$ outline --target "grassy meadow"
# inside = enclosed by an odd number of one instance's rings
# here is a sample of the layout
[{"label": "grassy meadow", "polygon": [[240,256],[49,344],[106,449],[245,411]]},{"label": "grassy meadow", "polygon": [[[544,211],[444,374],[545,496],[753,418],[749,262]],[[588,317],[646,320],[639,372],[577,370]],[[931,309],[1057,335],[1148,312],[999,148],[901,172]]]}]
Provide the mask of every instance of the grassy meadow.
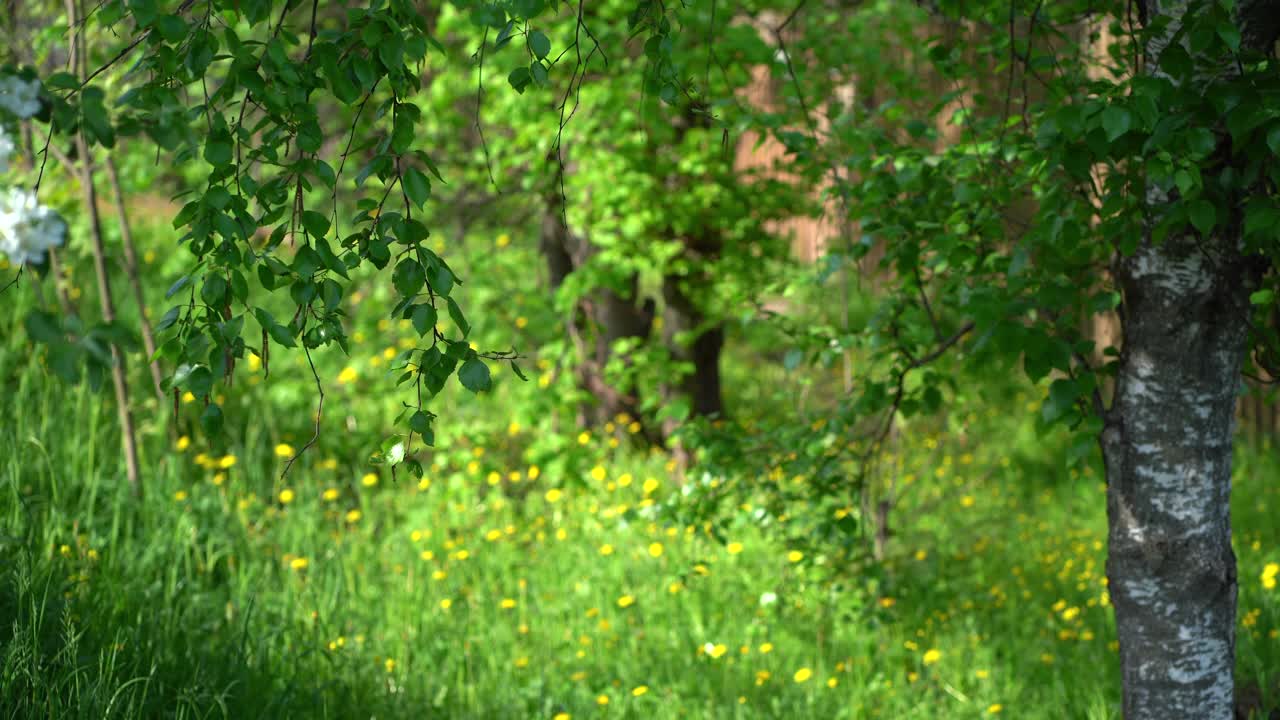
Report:
[{"label": "grassy meadow", "polygon": [[[307,439],[268,406],[251,412],[232,441],[217,450],[187,436],[167,435],[155,402],[138,416],[145,435],[143,496],[135,499],[124,480],[111,395],[59,387],[13,337],[0,354],[0,700],[4,718],[780,718],[1118,718],[1116,643],[1104,576],[1103,492],[1097,469],[1069,470],[1031,428],[1035,397],[1021,394],[1018,407],[987,408],[930,430],[905,430],[887,463],[901,494],[883,563],[871,575],[850,573],[820,548],[786,544],[770,517],[744,502],[714,536],[704,528],[671,524],[663,510],[682,491],[666,459],[583,433],[565,439],[583,463],[550,471],[522,461],[509,447],[529,431],[513,420],[490,446],[459,436],[419,483],[359,464],[318,444],[282,479],[282,463]],[[1240,684],[1274,688],[1280,612],[1275,586],[1277,466],[1261,448],[1239,456],[1235,513],[1241,573]],[[379,401],[354,392],[349,403]]]}]

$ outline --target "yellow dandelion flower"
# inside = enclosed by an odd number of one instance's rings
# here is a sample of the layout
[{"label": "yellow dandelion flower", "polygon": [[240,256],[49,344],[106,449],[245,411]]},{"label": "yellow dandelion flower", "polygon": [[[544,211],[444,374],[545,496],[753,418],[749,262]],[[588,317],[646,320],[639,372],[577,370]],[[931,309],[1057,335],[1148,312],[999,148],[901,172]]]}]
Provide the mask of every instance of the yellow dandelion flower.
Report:
[{"label": "yellow dandelion flower", "polygon": [[561,712],[553,716],[553,720],[571,720],[571,715],[566,712]]},{"label": "yellow dandelion flower", "polygon": [[345,514],[345,519],[347,523],[357,523],[362,517],[362,512],[357,509],[352,509]]},{"label": "yellow dandelion flower", "polygon": [[962,496],[961,502],[962,506],[968,508],[973,506],[976,502],[973,496],[969,495]]},{"label": "yellow dandelion flower", "polygon": [[987,709],[987,714],[997,714],[1001,712],[1003,708],[1002,704],[997,703],[990,705]]},{"label": "yellow dandelion flower", "polygon": [[178,452],[183,452],[190,446],[191,442],[190,438],[184,434],[175,442],[175,447]]},{"label": "yellow dandelion flower", "polygon": [[396,661],[390,658],[386,658],[383,664],[386,672],[390,673],[394,672],[396,665]]},{"label": "yellow dandelion flower", "polygon": [[529,664],[529,660],[527,656],[522,656],[516,658],[513,663],[517,668],[526,668]]},{"label": "yellow dandelion flower", "polygon": [[979,679],[985,679],[989,678],[990,674],[989,670],[983,669],[979,669],[975,671],[975,676]]},{"label": "yellow dandelion flower", "polygon": [[648,552],[651,557],[656,558],[660,557],[663,554],[664,550],[662,543],[658,542],[653,542],[648,547]]},{"label": "yellow dandelion flower", "polygon": [[517,329],[521,329],[525,328],[528,324],[528,320],[525,316],[520,316],[515,319],[515,325]]},{"label": "yellow dandelion flower", "polygon": [[584,431],[578,435],[577,440],[580,445],[586,445],[590,443],[591,437],[590,432]]},{"label": "yellow dandelion flower", "polygon": [[188,498],[188,494],[185,490],[180,490],[175,492],[173,496],[174,500],[178,502],[184,502]]},{"label": "yellow dandelion flower", "polygon": [[495,243],[498,248],[503,248],[510,244],[510,238],[508,234],[502,233],[496,239]]},{"label": "yellow dandelion flower", "polygon": [[526,473],[529,480],[536,480],[540,475],[540,468],[536,465],[531,465]]},{"label": "yellow dandelion flower", "polygon": [[500,607],[503,609],[512,609],[516,607],[517,603],[516,599],[510,598],[503,598],[500,603]]},{"label": "yellow dandelion flower", "polygon": [[936,663],[941,659],[942,653],[935,648],[926,651],[923,656],[922,660],[925,665],[930,665]]},{"label": "yellow dandelion flower", "polygon": [[290,504],[295,498],[295,494],[293,490],[287,488],[280,491],[278,495],[278,500],[283,504]]},{"label": "yellow dandelion flower", "polygon": [[657,491],[660,486],[660,482],[656,479],[651,477],[645,480],[643,484],[643,492],[647,495],[652,494]]},{"label": "yellow dandelion flower", "polygon": [[723,644],[717,644],[707,643],[704,649],[707,655],[716,660],[726,654],[727,650],[727,646]]},{"label": "yellow dandelion flower", "polygon": [[631,692],[634,697],[639,697],[647,693],[649,690],[648,686],[644,685],[641,685],[634,688]]},{"label": "yellow dandelion flower", "polygon": [[796,671],[793,676],[794,682],[799,683],[807,682],[812,677],[813,673],[811,669],[807,667],[803,667]]},{"label": "yellow dandelion flower", "polygon": [[882,608],[891,608],[897,603],[895,598],[886,596],[879,599],[879,603]]},{"label": "yellow dandelion flower", "polygon": [[499,529],[492,529],[487,532],[485,536],[487,540],[491,542],[499,540],[503,537],[503,532]]},{"label": "yellow dandelion flower", "polygon": [[766,642],[761,644],[758,651],[762,654],[767,654],[773,651],[774,645],[770,642]]},{"label": "yellow dandelion flower", "polygon": [[607,476],[607,471],[602,465],[597,465],[589,472],[592,478],[597,481],[604,481]]},{"label": "yellow dandelion flower", "polygon": [[599,553],[604,556],[611,555],[614,551],[614,547],[610,544],[605,544],[599,547]]},{"label": "yellow dandelion flower", "polygon": [[275,446],[274,451],[276,456],[285,458],[294,456],[294,449],[290,444],[282,443]]},{"label": "yellow dandelion flower", "polygon": [[547,490],[544,496],[545,500],[550,503],[556,503],[562,498],[563,494],[561,490],[554,488]]},{"label": "yellow dandelion flower", "polygon": [[602,694],[596,697],[597,705],[602,706],[606,706],[609,704],[610,700],[609,696]]},{"label": "yellow dandelion flower", "polygon": [[237,463],[237,459],[235,455],[224,455],[218,462],[218,466],[222,469],[228,469],[232,467]]},{"label": "yellow dandelion flower", "polygon": [[616,600],[618,607],[623,608],[629,607],[635,603],[635,598],[631,595],[623,595]]},{"label": "yellow dandelion flower", "polygon": [[225,482],[226,478],[226,474],[221,472],[217,472],[212,476],[211,481],[215,486],[221,486]]},{"label": "yellow dandelion flower", "polygon": [[788,560],[792,563],[797,563],[801,561],[804,557],[804,553],[798,550],[791,550],[787,556]]},{"label": "yellow dandelion flower", "polygon": [[292,560],[290,564],[291,569],[298,571],[306,569],[310,562],[305,558],[300,557]]},{"label": "yellow dandelion flower", "polygon": [[743,545],[739,542],[730,542],[726,547],[727,553],[735,555],[741,553],[743,549]]},{"label": "yellow dandelion flower", "polygon": [[335,488],[328,488],[322,493],[322,497],[324,501],[331,502],[337,500],[339,496],[339,491]]},{"label": "yellow dandelion flower", "polygon": [[377,485],[379,478],[377,474],[373,473],[366,473],[361,479],[362,486],[371,487]]}]

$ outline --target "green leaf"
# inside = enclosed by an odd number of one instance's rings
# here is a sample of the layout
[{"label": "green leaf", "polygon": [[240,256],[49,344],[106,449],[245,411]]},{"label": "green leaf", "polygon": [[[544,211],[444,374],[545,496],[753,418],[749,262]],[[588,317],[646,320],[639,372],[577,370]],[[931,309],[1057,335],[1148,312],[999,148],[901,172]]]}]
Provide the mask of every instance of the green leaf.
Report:
[{"label": "green leaf", "polygon": [[545,86],[548,81],[548,72],[545,65],[539,61],[531,63],[529,70],[531,77],[534,83],[540,86]]},{"label": "green leaf", "polygon": [[397,265],[393,273],[393,283],[402,296],[409,297],[413,296],[420,292],[425,282],[425,274],[421,265],[416,259],[408,258]]},{"label": "green leaf", "polygon": [[306,231],[313,237],[318,238],[324,238],[330,227],[330,220],[324,215],[315,211],[307,210],[302,213],[301,218],[301,222]]},{"label": "green leaf", "polygon": [[222,307],[227,290],[227,282],[221,275],[213,274],[208,274],[205,279],[201,291],[201,298],[204,303],[208,305],[219,309]]},{"label": "green leaf", "polygon": [[519,366],[515,361],[511,361],[510,366],[515,375],[523,381],[528,382],[528,378]]},{"label": "green leaf", "polygon": [[423,304],[415,307],[413,311],[412,320],[414,326],[420,336],[425,336],[432,332],[438,320],[438,314],[435,308],[429,304]]},{"label": "green leaf", "polygon": [[490,372],[486,364],[478,358],[473,358],[463,363],[457,374],[462,385],[473,392],[477,393],[489,390],[492,384]]},{"label": "green leaf", "polygon": [[275,286],[275,277],[270,268],[266,263],[260,263],[257,267],[257,271],[258,277],[263,288],[269,291],[274,290]]},{"label": "green leaf", "polygon": [[528,67],[520,66],[511,71],[508,77],[508,82],[517,92],[522,94],[527,86],[533,81]]},{"label": "green leaf", "polygon": [[1268,132],[1266,138],[1266,142],[1268,147],[1275,156],[1280,156],[1280,123],[1276,123]]},{"label": "green leaf", "polygon": [[47,343],[52,343],[62,340],[63,333],[55,316],[48,312],[33,310],[25,318],[24,325],[30,338],[36,342]]},{"label": "green leaf", "polygon": [[233,155],[233,146],[229,140],[211,139],[205,145],[203,157],[208,162],[216,168],[221,168],[230,165]]},{"label": "green leaf", "polygon": [[1227,21],[1218,25],[1217,30],[1217,34],[1233,53],[1237,53],[1240,51],[1242,36],[1239,29],[1233,22]]},{"label": "green leaf", "polygon": [[1124,108],[1113,105],[1106,108],[1102,114],[1102,125],[1106,133],[1109,142],[1113,142],[1131,129],[1132,117],[1128,110]]},{"label": "green leaf", "polygon": [[448,309],[449,314],[454,323],[460,330],[464,338],[469,335],[470,327],[463,314],[461,309],[452,297],[447,297]]},{"label": "green leaf", "polygon": [[326,278],[321,285],[321,296],[327,311],[331,312],[339,306],[343,293],[341,285],[331,278]]},{"label": "green leaf", "polygon": [[541,60],[546,58],[550,52],[551,44],[547,36],[539,30],[534,30],[529,33],[528,40],[528,46],[535,57]]},{"label": "green leaf", "polygon": [[188,28],[187,24],[181,17],[174,15],[164,15],[157,18],[153,25],[163,39],[170,44],[176,44],[183,40],[186,36]]},{"label": "green leaf", "polygon": [[398,155],[402,155],[408,152],[412,146],[415,134],[415,121],[408,113],[397,113],[391,139],[391,150]]},{"label": "green leaf", "polygon": [[201,424],[207,435],[214,436],[220,434],[223,426],[223,414],[220,406],[216,403],[210,403],[205,409],[201,417]]},{"label": "green leaf", "polygon": [[170,299],[177,293],[182,290],[185,286],[191,282],[191,276],[187,275],[184,275],[172,285],[166,292],[165,299]]},{"label": "green leaf", "polygon": [[293,271],[303,278],[309,278],[324,266],[323,258],[310,246],[304,246],[297,251],[292,266]]},{"label": "green leaf", "polygon": [[417,169],[411,167],[402,173],[402,181],[405,192],[410,201],[418,207],[422,208],[430,195],[431,189],[430,182],[426,175]]},{"label": "green leaf", "polygon": [[1271,289],[1262,289],[1251,294],[1249,300],[1252,305],[1259,306],[1270,305],[1275,300],[1275,292]]},{"label": "green leaf", "polygon": [[1188,212],[1193,226],[1203,234],[1209,234],[1215,226],[1216,220],[1216,210],[1212,203],[1207,200],[1201,198],[1192,202],[1188,207]]},{"label": "green leaf", "polygon": [[431,268],[429,280],[433,291],[438,294],[444,296],[449,296],[454,285],[454,276],[450,269],[444,265],[442,261],[437,261]]},{"label": "green leaf", "polygon": [[156,324],[154,328],[156,332],[161,332],[175,325],[180,315],[181,306],[174,306],[168,310]]},{"label": "green leaf", "polygon": [[425,411],[417,410],[410,419],[409,424],[410,428],[416,433],[423,434],[429,431],[431,422],[430,417]]}]

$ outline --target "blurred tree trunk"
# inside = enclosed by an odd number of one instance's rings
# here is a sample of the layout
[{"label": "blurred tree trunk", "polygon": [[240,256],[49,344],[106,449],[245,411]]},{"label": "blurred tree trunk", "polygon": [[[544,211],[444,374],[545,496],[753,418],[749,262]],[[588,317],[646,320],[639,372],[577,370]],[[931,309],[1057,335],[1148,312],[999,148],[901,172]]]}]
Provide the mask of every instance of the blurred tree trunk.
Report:
[{"label": "blurred tree trunk", "polygon": [[[577,422],[584,427],[600,426],[624,415],[631,420],[643,422],[640,410],[640,399],[635,389],[614,387],[606,378],[605,368],[614,356],[614,342],[630,338],[645,339],[649,335],[653,317],[652,304],[638,304],[637,280],[632,275],[624,279],[624,293],[609,287],[597,287],[575,305],[566,321],[566,332],[581,354],[581,361],[575,369],[578,387],[589,396],[579,407]],[[548,266],[552,293],[557,292],[572,273],[581,269],[598,251],[588,239],[575,235],[565,224],[558,170],[555,180],[545,194],[545,209],[541,225],[540,247]],[[647,432],[643,435],[651,441],[657,439]]]},{"label": "blurred tree trunk", "polygon": [[[90,219],[90,237],[103,319],[108,325],[115,322],[115,307],[105,255],[105,248],[94,182],[93,156],[82,127],[75,137],[85,209]],[[123,353],[117,345],[111,344],[110,351],[112,362],[112,375],[126,466],[127,479],[135,495],[140,493],[140,471],[137,442],[131,407],[130,395]],[[86,46],[80,21],[82,13],[77,0],[66,0],[68,21],[73,33],[71,40],[71,65],[77,77],[85,77]]]},{"label": "blurred tree trunk", "polygon": [[[1234,199],[1232,216],[1219,223],[1213,235],[1203,236],[1188,227],[1159,242],[1152,241],[1150,227],[1136,252],[1119,263],[1124,341],[1113,402],[1101,440],[1106,465],[1109,548],[1107,571],[1119,638],[1124,717],[1128,720],[1228,720],[1234,716],[1235,619],[1237,596],[1237,567],[1231,544],[1230,497],[1235,407],[1248,334],[1249,296],[1263,269],[1257,260],[1241,255],[1244,198]],[[1280,1],[1260,0],[1238,8],[1241,36],[1257,50],[1271,51],[1280,14]],[[1145,1],[1143,17],[1149,21],[1163,14],[1171,22],[1164,31],[1152,33],[1147,49],[1147,72],[1158,72],[1156,58],[1183,24],[1186,4]],[[1182,200],[1148,187],[1149,216],[1159,218]],[[1229,149],[1213,157],[1232,157]]]},{"label": "blurred tree trunk", "polygon": [[[724,342],[724,324],[708,318],[706,291],[713,281],[711,269],[721,252],[723,243],[718,229],[710,224],[680,238],[682,250],[663,278],[663,342],[673,362],[691,369],[681,369],[674,381],[663,386],[664,399],[668,404],[681,399],[689,402],[690,415],[705,417],[723,415],[723,407],[720,369],[720,357]],[[675,146],[679,147],[689,130],[709,128],[707,108],[691,103],[675,121]],[[681,192],[683,187],[702,178],[675,177],[668,179],[669,192]],[[664,421],[663,434],[669,440],[678,423],[674,418]],[[687,461],[682,452],[677,451],[679,459]]]},{"label": "blurred tree trunk", "polygon": [[108,155],[104,162],[107,172],[108,181],[113,193],[113,200],[120,225],[121,240],[125,255],[125,264],[126,278],[132,291],[138,310],[140,327],[145,351],[149,360],[149,369],[154,391],[162,407],[166,399],[162,386],[163,375],[157,356],[157,347],[152,326],[147,313],[146,301],[139,274],[138,260],[122,188],[114,160]]}]

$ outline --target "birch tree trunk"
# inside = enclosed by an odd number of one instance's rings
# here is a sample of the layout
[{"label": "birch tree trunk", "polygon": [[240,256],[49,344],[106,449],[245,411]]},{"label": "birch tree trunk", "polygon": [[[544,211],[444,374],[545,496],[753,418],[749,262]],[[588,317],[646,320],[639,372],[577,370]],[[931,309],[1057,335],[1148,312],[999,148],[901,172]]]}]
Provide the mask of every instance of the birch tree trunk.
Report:
[{"label": "birch tree trunk", "polygon": [[[1229,720],[1234,717],[1235,620],[1237,591],[1236,559],[1231,546],[1230,499],[1235,406],[1247,347],[1250,291],[1261,277],[1262,264],[1242,255],[1239,209],[1208,238],[1187,227],[1156,244],[1148,232],[1135,254],[1121,260],[1118,275],[1123,295],[1121,314],[1124,341],[1113,402],[1102,437],[1108,487],[1109,550],[1107,572],[1119,637],[1124,717],[1128,720]],[[1145,0],[1147,22],[1163,13],[1173,19],[1168,31],[1147,47],[1148,72],[1155,72],[1157,56],[1180,25],[1185,4]],[[1166,206],[1178,201],[1152,187],[1147,192],[1151,215],[1158,218]],[[1280,13],[1274,0],[1252,3],[1271,7],[1268,21]],[[1249,16],[1243,3],[1239,22],[1246,23]]]}]

